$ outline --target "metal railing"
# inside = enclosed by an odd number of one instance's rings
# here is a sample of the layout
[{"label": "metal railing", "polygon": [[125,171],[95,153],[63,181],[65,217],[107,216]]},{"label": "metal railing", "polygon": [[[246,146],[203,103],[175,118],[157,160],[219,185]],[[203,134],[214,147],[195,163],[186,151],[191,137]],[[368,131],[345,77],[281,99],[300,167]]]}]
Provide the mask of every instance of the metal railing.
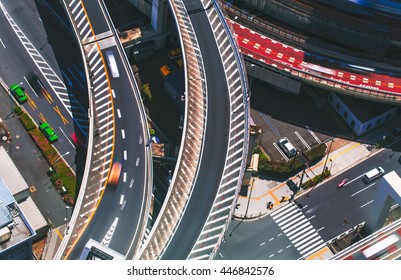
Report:
[{"label": "metal railing", "polygon": [[[237,199],[246,165],[249,141],[249,91],[245,67],[241,54],[238,52],[235,40],[231,35],[231,31],[219,6],[215,0],[201,0],[210,22],[220,54],[225,72],[227,85],[229,93],[230,109],[230,117],[229,140],[222,178],[217,193],[205,224],[198,238],[189,255],[188,259],[208,259],[213,258],[223,238],[235,208],[234,203]],[[206,10],[212,3],[213,9]]]},{"label": "metal railing", "polygon": [[177,165],[167,194],[161,210],[144,245],[137,256],[138,259],[146,260],[159,259],[164,252],[178,227],[180,221],[191,195],[193,184],[196,180],[200,161],[203,142],[203,136],[206,125],[207,100],[206,95],[206,77],[202,58],[196,36],[184,4],[182,0],[174,0],[169,2],[172,11],[175,17],[183,51],[184,66],[186,79],[185,84],[185,110],[186,110],[180,151],[177,161]]}]

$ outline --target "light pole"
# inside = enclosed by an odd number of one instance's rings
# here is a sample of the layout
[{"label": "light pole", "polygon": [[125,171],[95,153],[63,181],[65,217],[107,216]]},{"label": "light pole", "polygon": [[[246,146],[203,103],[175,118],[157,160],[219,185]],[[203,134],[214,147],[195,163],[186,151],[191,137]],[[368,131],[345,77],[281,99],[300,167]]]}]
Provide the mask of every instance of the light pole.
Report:
[{"label": "light pole", "polygon": [[254,184],[255,178],[253,178],[251,186],[251,190],[249,194],[246,210],[244,215],[240,222],[239,222],[229,234],[230,238],[231,237],[233,233],[239,226],[244,220],[247,216],[248,211],[251,197]]},{"label": "light pole", "polygon": [[55,164],[62,158],[70,153],[68,150],[67,152],[62,155],[58,158],[56,160],[53,164],[54,165]]},{"label": "light pole", "polygon": [[330,144],[326,158],[324,164],[322,172],[322,174],[324,173],[327,163],[330,152],[331,151],[332,143],[336,141],[333,139],[332,139]]}]

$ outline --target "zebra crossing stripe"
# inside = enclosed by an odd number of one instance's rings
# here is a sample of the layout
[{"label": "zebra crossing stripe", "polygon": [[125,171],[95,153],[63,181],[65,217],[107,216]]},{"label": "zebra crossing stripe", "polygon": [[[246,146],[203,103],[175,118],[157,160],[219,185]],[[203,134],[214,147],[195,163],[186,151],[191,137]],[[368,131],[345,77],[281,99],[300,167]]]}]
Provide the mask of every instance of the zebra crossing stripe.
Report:
[{"label": "zebra crossing stripe", "polygon": [[285,206],[278,210],[272,213],[271,216],[277,224],[293,245],[303,257],[305,257],[317,250],[317,249],[326,246],[323,240],[319,234],[309,221],[313,217],[307,218],[297,206],[291,202]]}]

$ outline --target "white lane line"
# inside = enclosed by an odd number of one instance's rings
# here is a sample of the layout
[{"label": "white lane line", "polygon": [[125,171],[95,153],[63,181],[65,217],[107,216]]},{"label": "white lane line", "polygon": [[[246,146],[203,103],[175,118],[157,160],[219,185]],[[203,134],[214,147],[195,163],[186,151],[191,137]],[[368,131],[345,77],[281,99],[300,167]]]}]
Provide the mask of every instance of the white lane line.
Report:
[{"label": "white lane line", "polygon": [[270,258],[274,256],[274,254],[272,254],[268,257]]},{"label": "white lane line", "polygon": [[143,138],[141,134],[139,137],[139,144],[142,144],[143,142]]},{"label": "white lane line", "polygon": [[262,246],[266,243],[264,242],[259,245]]},{"label": "white lane line", "polygon": [[60,126],[59,128],[62,133],[72,146],[73,147],[75,148],[75,146],[67,136],[64,132]]},{"label": "white lane line", "polygon": [[127,177],[127,173],[125,171],[123,174],[123,182],[126,182]]},{"label": "white lane line", "polygon": [[324,229],[326,227],[323,227],[319,229],[316,231],[318,232]]},{"label": "white lane line", "polygon": [[120,205],[122,205],[124,201],[124,195],[121,195],[120,200]]},{"label": "white lane line", "polygon": [[127,158],[127,152],[125,149],[123,153],[124,155],[124,159],[126,162]]},{"label": "white lane line", "polygon": [[372,200],[368,202],[361,206],[359,207],[362,208],[373,202],[375,200]]},{"label": "white lane line", "polygon": [[132,178],[130,181],[129,188],[132,188],[134,183],[134,179]]},{"label": "white lane line", "polygon": [[365,175],[363,174],[347,182],[346,185],[347,185],[362,177]]},{"label": "white lane line", "polygon": [[369,185],[366,187],[352,194],[351,197],[355,196],[356,195],[369,188],[373,186],[374,185],[376,184],[374,183],[370,185]]},{"label": "white lane line", "polygon": [[136,166],[139,166],[140,159],[141,158],[137,157],[136,162]]},{"label": "white lane line", "polygon": [[278,253],[280,253],[284,250],[282,249],[277,252]]},{"label": "white lane line", "polygon": [[293,245],[289,244],[291,245],[286,246],[287,249],[291,247]]},{"label": "white lane line", "polygon": [[116,98],[115,92],[113,88],[112,90],[112,94],[113,98]]},{"label": "white lane line", "polygon": [[1,39],[0,37],[0,41],[4,48],[6,48],[6,47],[2,40]]},{"label": "white lane line", "polygon": [[116,217],[113,222],[107,233],[104,237],[102,241],[101,242],[103,245],[108,246],[112,238],[116,228],[118,221],[118,217]]},{"label": "white lane line", "polygon": [[270,241],[274,240],[274,238],[271,238],[267,241],[271,242]]},{"label": "white lane line", "polygon": [[37,98],[39,98],[37,94],[26,78],[27,77],[23,76],[24,79],[31,89]]},{"label": "white lane line", "polygon": [[315,139],[320,145],[321,143],[321,141],[309,127],[310,126],[305,126],[306,128],[309,132]]},{"label": "white lane line", "polygon": [[121,113],[120,109],[117,109],[117,114],[118,118],[121,118]]},{"label": "white lane line", "polygon": [[125,133],[124,129],[121,130],[122,138],[125,139]]},{"label": "white lane line", "polygon": [[296,130],[295,132],[296,136],[298,137],[305,146],[305,148],[306,146],[309,151],[311,148],[308,144],[303,138]]},{"label": "white lane line", "polygon": [[281,149],[282,148],[279,148],[277,144],[274,142],[273,141],[273,146],[276,148],[286,161],[290,160],[288,158]]}]

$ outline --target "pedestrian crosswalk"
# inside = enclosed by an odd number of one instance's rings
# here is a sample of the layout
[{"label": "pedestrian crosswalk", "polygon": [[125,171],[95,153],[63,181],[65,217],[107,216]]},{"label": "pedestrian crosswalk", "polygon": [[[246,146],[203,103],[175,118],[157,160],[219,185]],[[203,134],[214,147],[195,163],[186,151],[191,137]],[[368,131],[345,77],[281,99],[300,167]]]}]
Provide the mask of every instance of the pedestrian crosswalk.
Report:
[{"label": "pedestrian crosswalk", "polygon": [[271,216],[276,223],[298,251],[303,258],[308,256],[314,252],[325,246],[324,242],[317,231],[308,220],[312,218],[307,219],[298,206],[292,202],[289,202],[287,205],[272,213]]}]

